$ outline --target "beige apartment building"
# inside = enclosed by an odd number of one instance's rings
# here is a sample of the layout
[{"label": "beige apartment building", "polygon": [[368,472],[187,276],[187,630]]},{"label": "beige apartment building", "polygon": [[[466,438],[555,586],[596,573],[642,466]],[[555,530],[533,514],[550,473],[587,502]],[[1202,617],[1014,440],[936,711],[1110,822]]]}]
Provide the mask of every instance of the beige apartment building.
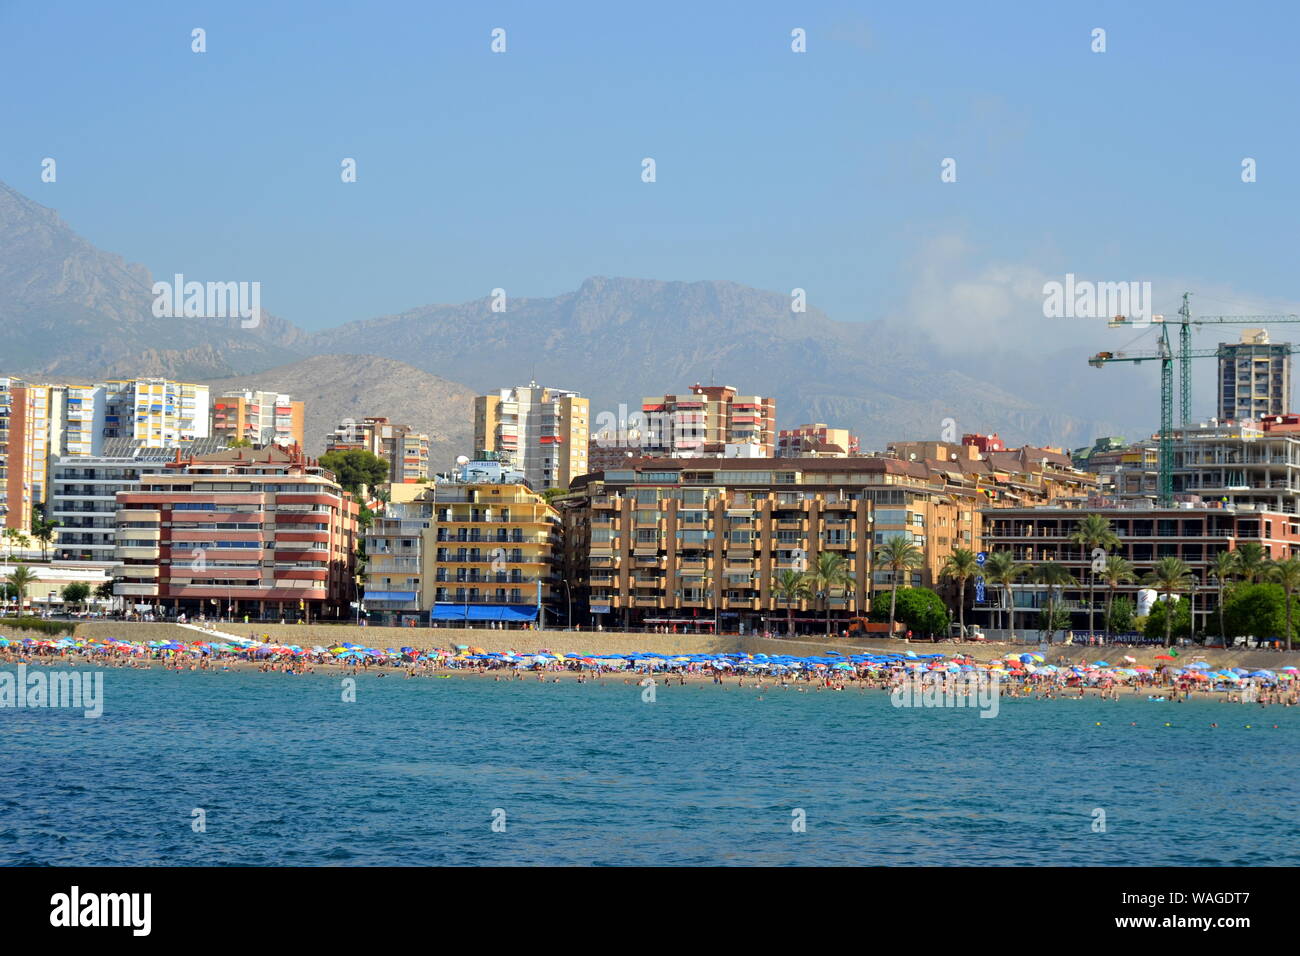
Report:
[{"label": "beige apartment building", "polygon": [[[575,483],[574,494],[558,502],[565,517],[568,571],[594,622],[615,626],[673,626],[701,630],[781,630],[790,610],[804,630],[823,630],[828,609],[835,630],[868,611],[871,594],[889,588],[889,572],[873,567],[873,553],[889,536],[906,535],[921,549],[925,563],[898,583],[904,586],[934,585],[945,558],[957,547],[971,548],[979,536],[979,510],[974,489],[953,487],[921,465],[888,458],[820,459],[718,459],[638,459],[626,468],[589,475]],[[855,581],[850,588],[790,604],[778,596],[774,585],[783,570],[812,571],[823,550],[843,555]]]},{"label": "beige apartment building", "polygon": [[489,452],[511,467],[519,470],[533,489],[568,488],[573,479],[588,472],[588,445],[590,434],[590,401],[574,391],[543,386],[531,381],[528,386],[505,388],[496,393],[476,397],[474,409],[475,453]]},{"label": "beige apartment building", "polygon": [[539,605],[550,624],[567,617],[569,588],[560,575],[560,515],[514,471],[495,461],[477,461],[461,466],[457,472],[426,485],[394,487],[392,500],[366,533],[367,567],[364,605],[371,618],[383,623],[438,622],[477,625],[537,623]]}]

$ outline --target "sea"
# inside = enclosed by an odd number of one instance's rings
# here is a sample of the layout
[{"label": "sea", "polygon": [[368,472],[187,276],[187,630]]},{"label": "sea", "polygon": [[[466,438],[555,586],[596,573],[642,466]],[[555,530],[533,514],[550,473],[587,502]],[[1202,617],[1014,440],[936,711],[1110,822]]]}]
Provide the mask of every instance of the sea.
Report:
[{"label": "sea", "polygon": [[1240,866],[1300,864],[1295,830],[1300,754],[1300,709],[1226,704],[1218,701],[1154,702],[1125,694],[1119,701],[1004,699],[993,719],[972,708],[894,707],[886,691],[659,684],[652,696],[619,676],[591,683],[494,680],[477,676],[405,679],[399,673],[344,675],[101,669],[82,666],[74,670],[103,673],[103,714],[94,720],[73,709],[0,708],[0,863],[16,866],[103,865],[422,865],[927,865]]}]

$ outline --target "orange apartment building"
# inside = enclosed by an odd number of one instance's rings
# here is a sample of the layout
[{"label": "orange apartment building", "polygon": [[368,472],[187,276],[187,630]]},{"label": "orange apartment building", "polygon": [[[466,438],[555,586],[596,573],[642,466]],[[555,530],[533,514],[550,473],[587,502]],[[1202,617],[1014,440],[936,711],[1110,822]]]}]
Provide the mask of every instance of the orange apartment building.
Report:
[{"label": "orange apartment building", "polygon": [[209,434],[227,440],[244,439],[255,445],[274,444],[288,446],[304,444],[304,401],[293,401],[288,394],[271,391],[246,391],[227,391],[212,400],[212,427]]}]

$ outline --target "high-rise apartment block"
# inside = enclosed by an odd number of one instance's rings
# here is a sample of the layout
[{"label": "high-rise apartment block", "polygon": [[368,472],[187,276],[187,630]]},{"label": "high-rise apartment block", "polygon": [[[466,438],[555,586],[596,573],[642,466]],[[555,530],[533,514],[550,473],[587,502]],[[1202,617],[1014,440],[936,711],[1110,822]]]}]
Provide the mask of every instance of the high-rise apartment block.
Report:
[{"label": "high-rise apartment block", "polygon": [[588,471],[588,445],[590,434],[589,401],[577,392],[543,386],[531,381],[528,386],[505,388],[494,394],[479,396],[474,401],[475,452],[492,452],[500,460],[521,471],[534,489],[568,488],[572,480]]},{"label": "high-rise apartment block", "polygon": [[394,484],[416,483],[429,477],[429,458],[430,440],[428,435],[413,431],[410,426],[391,423],[386,417],[367,417],[360,420],[345,419],[326,440],[326,451],[365,450],[387,461],[390,467],[390,482]]},{"label": "high-rise apartment block", "polygon": [[36,507],[46,505],[49,494],[48,472],[59,456],[102,455],[106,443],[121,438],[140,446],[178,447],[208,436],[208,387],[153,378],[83,385],[35,383],[7,377],[0,379],[0,509],[4,527],[28,530]]},{"label": "high-rise apartment block", "polygon": [[228,445],[232,440],[243,439],[254,445],[278,444],[285,447],[304,444],[304,402],[292,400],[290,395],[273,391],[244,390],[240,391],[228,391],[212,399],[212,435],[225,438]]},{"label": "high-rise apartment block", "polygon": [[756,395],[742,396],[732,386],[706,386],[696,383],[688,394],[678,395],[670,394],[643,399],[642,410],[645,420],[642,432],[642,451],[646,456],[679,458],[702,457],[723,457],[728,455],[728,445],[755,445],[760,457],[773,457],[776,453],[776,399]]},{"label": "high-rise apartment block", "polygon": [[1281,415],[1290,411],[1291,389],[1291,347],[1289,343],[1270,344],[1268,332],[1263,329],[1242,330],[1239,344],[1221,343],[1218,348],[1219,377],[1218,398],[1218,419],[1233,421],[1256,420],[1267,415]]}]

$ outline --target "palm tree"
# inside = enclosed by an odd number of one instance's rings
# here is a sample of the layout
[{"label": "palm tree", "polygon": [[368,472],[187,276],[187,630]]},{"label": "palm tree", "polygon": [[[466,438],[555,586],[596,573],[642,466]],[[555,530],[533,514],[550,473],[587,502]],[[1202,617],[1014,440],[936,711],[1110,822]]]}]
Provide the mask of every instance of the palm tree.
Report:
[{"label": "palm tree", "polygon": [[1287,651],[1292,650],[1292,597],[1295,592],[1300,589],[1300,558],[1292,557],[1279,562],[1273,563],[1268,569],[1268,574],[1271,579],[1282,586],[1286,597]]},{"label": "palm tree", "polygon": [[1118,555],[1108,555],[1101,575],[1108,588],[1106,608],[1106,627],[1108,635],[1114,637],[1111,625],[1113,610],[1113,604],[1117,589],[1120,584],[1136,581],[1136,574],[1132,563]]},{"label": "palm tree", "polygon": [[42,510],[33,516],[31,531],[34,538],[40,542],[42,553],[42,560],[47,560],[48,554],[48,549],[54,538],[58,523],[51,519],[47,518]]},{"label": "palm tree", "polygon": [[1189,586],[1192,580],[1192,573],[1188,565],[1177,557],[1166,557],[1160,559],[1145,577],[1142,582],[1154,586],[1160,594],[1165,595],[1166,636],[1165,647],[1172,646],[1172,631],[1174,611],[1174,605],[1171,598],[1179,592]]},{"label": "palm tree", "polygon": [[1066,566],[1053,562],[1046,562],[1034,568],[1033,577],[1035,583],[1046,585],[1048,590],[1048,638],[1050,642],[1056,631],[1057,608],[1056,604],[1058,589],[1067,586],[1077,584],[1077,580],[1070,573]]},{"label": "palm tree", "polygon": [[1002,588],[1006,601],[1006,613],[1008,620],[1003,623],[1011,632],[1014,639],[1014,597],[1012,586],[1015,581],[1025,573],[1026,567],[1015,562],[1011,552],[1003,551],[995,551],[988,555],[984,567],[984,574],[987,580],[995,586]]},{"label": "palm tree", "polygon": [[[1089,562],[1091,552],[1098,548],[1109,550],[1120,545],[1120,540],[1111,527],[1110,520],[1098,514],[1089,514],[1079,521],[1069,540],[1080,546],[1085,565]],[[1095,591],[1097,572],[1089,568],[1089,598],[1088,621],[1089,632],[1093,632],[1093,619]]]},{"label": "palm tree", "polygon": [[1266,572],[1267,564],[1263,545],[1258,542],[1246,541],[1238,544],[1236,551],[1237,555],[1237,573],[1245,583],[1251,584],[1262,578]]},{"label": "palm tree", "polygon": [[855,582],[855,576],[849,571],[845,557],[841,554],[831,551],[823,551],[818,553],[816,565],[811,574],[811,584],[819,591],[824,592],[826,603],[826,635],[830,635],[831,610],[830,605],[831,591],[838,588],[847,588]]},{"label": "palm tree", "polygon": [[1239,572],[1239,552],[1226,550],[1216,553],[1213,562],[1210,567],[1210,574],[1216,579],[1218,595],[1218,612],[1220,627],[1220,637],[1227,648],[1226,631],[1224,620],[1225,588]]},{"label": "palm tree", "polygon": [[26,566],[21,564],[16,566],[6,579],[7,582],[15,594],[19,604],[19,616],[22,616],[26,609],[26,589],[37,580],[35,573]]},{"label": "palm tree", "polygon": [[924,556],[909,534],[895,534],[886,539],[877,552],[876,561],[891,571],[891,595],[889,625],[891,638],[894,632],[898,578],[901,572],[920,567],[924,561]]},{"label": "palm tree", "polygon": [[811,586],[806,574],[790,569],[785,569],[780,572],[773,583],[773,589],[777,598],[786,604],[787,614],[787,637],[793,636],[793,604],[808,597],[811,592]]},{"label": "palm tree", "polygon": [[25,549],[29,545],[30,540],[26,534],[20,530],[15,528],[8,528],[4,530],[4,536],[7,541],[8,558],[12,559],[15,548]]},{"label": "palm tree", "polygon": [[978,574],[980,569],[975,553],[971,550],[958,548],[948,557],[940,573],[940,578],[957,581],[958,587],[958,604],[960,632],[964,638],[966,632],[964,622],[964,594],[967,581]]}]

